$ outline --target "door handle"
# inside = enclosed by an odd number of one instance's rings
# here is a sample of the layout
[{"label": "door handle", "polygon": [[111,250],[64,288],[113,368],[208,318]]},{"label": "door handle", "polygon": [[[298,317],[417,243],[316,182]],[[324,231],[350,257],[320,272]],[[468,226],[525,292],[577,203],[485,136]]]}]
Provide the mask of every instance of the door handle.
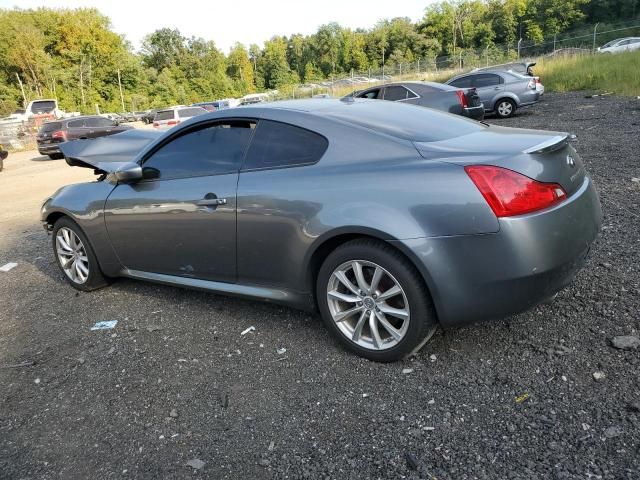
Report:
[{"label": "door handle", "polygon": [[226,205],[227,203],[227,199],[225,198],[214,198],[212,199],[203,199],[196,202],[197,206],[213,206]]}]

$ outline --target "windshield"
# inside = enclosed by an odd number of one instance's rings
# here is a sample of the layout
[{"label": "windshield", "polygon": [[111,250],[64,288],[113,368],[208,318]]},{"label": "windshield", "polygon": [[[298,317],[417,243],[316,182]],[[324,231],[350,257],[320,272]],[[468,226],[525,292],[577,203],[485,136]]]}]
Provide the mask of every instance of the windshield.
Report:
[{"label": "windshield", "polygon": [[613,46],[619,42],[619,38],[618,40],[614,40],[607,43],[600,48],[607,48]]},{"label": "windshield", "polygon": [[59,122],[47,122],[42,125],[41,130],[42,133],[45,133],[61,129],[63,125]]}]

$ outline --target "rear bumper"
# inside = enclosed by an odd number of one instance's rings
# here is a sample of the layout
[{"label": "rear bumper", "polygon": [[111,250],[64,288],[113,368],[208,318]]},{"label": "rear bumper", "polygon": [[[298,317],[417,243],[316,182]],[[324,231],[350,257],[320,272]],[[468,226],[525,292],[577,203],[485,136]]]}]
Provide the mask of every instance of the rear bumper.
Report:
[{"label": "rear bumper", "polygon": [[38,149],[38,152],[42,155],[47,155],[52,154],[61,153],[61,151],[59,147],[59,144],[53,143],[55,144],[39,144],[37,145]]},{"label": "rear bumper", "polygon": [[471,107],[463,108],[463,116],[476,120],[483,120],[485,113],[484,107],[481,103],[478,107]]},{"label": "rear bumper", "polygon": [[566,201],[554,208],[533,214],[500,219],[500,231],[493,234],[412,239],[393,242],[415,260],[427,280],[442,327],[450,327],[509,316],[528,309],[545,300],[569,284],[582,265],[592,243],[600,230],[602,215],[599,201],[591,180],[587,177],[581,188]]}]

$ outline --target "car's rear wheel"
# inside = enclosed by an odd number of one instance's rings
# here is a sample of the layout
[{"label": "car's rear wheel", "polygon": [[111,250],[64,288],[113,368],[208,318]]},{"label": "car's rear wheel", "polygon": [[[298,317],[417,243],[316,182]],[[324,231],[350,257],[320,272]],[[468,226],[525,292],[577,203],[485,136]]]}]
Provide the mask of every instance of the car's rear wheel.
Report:
[{"label": "car's rear wheel", "polygon": [[507,118],[513,116],[516,110],[516,105],[514,101],[510,99],[506,98],[505,99],[501,99],[496,102],[495,108],[495,112],[498,117],[503,118]]},{"label": "car's rear wheel", "polygon": [[375,361],[387,362],[399,360],[420,349],[433,334],[438,325],[429,294],[420,276],[413,265],[396,250],[383,242],[365,239],[349,242],[339,247],[328,256],[319,271],[316,292],[319,308],[326,326],[342,345],[356,354]]},{"label": "car's rear wheel", "polygon": [[62,217],[55,223],[52,234],[52,243],[55,257],[59,266],[68,282],[76,289],[86,291],[94,290],[107,285],[108,281],[101,271],[94,252],[85,234],[75,222],[67,217]]},{"label": "car's rear wheel", "polygon": [[50,159],[55,160],[61,159],[65,157],[64,156],[62,153],[53,153],[55,154],[50,154],[48,155]]}]

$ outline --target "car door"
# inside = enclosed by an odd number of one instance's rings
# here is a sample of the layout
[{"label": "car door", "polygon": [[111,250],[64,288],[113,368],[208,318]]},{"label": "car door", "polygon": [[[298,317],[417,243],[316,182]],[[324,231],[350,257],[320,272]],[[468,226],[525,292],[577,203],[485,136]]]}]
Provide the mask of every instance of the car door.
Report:
[{"label": "car door", "polygon": [[471,87],[475,87],[481,101],[482,101],[486,108],[492,109],[494,105],[494,101],[504,92],[504,81],[501,76],[491,73],[482,73],[473,75],[471,81]]},{"label": "car door", "polygon": [[88,130],[85,126],[85,119],[82,118],[80,119],[71,120],[67,122],[67,140],[72,140],[82,138],[88,138],[87,135]]},{"label": "car door", "polygon": [[185,131],[178,132],[142,160],[143,180],[135,184],[118,184],[105,203],[105,218],[108,234],[114,249],[124,267],[133,270],[225,282],[236,282],[236,192],[239,170],[248,144],[255,127],[255,122],[246,118],[196,125]]},{"label": "car door", "polygon": [[116,133],[120,130],[116,130],[117,126],[115,122],[109,118],[97,117],[91,117],[86,119],[85,123],[88,128],[88,138],[96,138]]}]

